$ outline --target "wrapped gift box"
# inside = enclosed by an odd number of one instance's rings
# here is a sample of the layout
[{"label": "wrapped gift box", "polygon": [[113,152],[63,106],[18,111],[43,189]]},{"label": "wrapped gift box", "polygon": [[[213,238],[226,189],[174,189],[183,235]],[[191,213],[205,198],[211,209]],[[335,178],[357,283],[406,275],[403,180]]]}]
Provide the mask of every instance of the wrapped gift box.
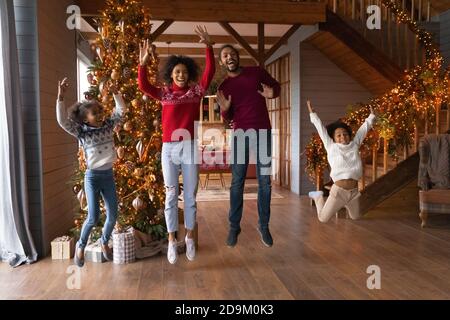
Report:
[{"label": "wrapped gift box", "polygon": [[136,257],[136,251],[134,231],[133,227],[129,227],[128,229],[123,232],[119,232],[116,230],[114,230],[112,235],[113,241],[113,262],[117,264],[124,264],[134,262]]},{"label": "wrapped gift box", "polygon": [[96,242],[88,244],[85,248],[85,261],[88,261],[100,263],[107,262],[102,253],[101,246],[100,238]]},{"label": "wrapped gift box", "polygon": [[74,250],[75,248],[74,243],[74,239],[68,236],[64,236],[56,238],[51,242],[51,247],[52,259],[71,259],[74,255]]}]

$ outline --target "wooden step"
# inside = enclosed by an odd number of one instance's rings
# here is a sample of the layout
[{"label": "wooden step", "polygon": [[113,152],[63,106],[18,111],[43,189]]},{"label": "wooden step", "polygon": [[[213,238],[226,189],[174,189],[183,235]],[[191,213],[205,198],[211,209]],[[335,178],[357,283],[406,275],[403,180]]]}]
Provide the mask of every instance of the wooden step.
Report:
[{"label": "wooden step", "polygon": [[403,161],[395,168],[386,174],[379,177],[374,183],[370,183],[362,192],[361,201],[360,199],[361,213],[363,214],[376,205],[381,202],[395,192],[402,188],[406,184],[417,177],[419,162],[419,155],[416,153],[404,161]]}]

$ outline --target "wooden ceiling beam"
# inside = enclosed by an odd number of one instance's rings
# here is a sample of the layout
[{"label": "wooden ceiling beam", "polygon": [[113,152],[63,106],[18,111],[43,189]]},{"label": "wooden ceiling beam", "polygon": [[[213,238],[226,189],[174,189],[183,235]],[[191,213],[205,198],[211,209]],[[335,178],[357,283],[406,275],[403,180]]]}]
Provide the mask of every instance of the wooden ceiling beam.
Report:
[{"label": "wooden ceiling beam", "polygon": [[[158,42],[185,43],[199,43],[199,36],[192,34],[163,34],[165,33],[159,35],[156,41]],[[235,41],[232,36],[226,35],[210,35],[213,42],[218,44],[235,43]],[[98,37],[98,33],[94,32],[82,32],[83,38],[87,40],[92,41]],[[279,41],[280,37],[273,36],[265,37],[265,43],[269,45],[273,45]],[[257,44],[257,36],[242,36],[248,43],[253,44]]]},{"label": "wooden ceiling beam", "polygon": [[[324,2],[306,2],[266,0],[265,1],[247,0],[215,0],[213,6],[210,0],[172,0],[168,1],[154,0],[143,0],[143,5],[149,9],[153,20],[164,20],[171,19],[177,21],[187,21],[210,22],[225,21],[247,23],[253,23],[262,22],[276,24],[293,24],[298,23],[310,25],[326,21],[326,15],[325,11],[326,5]],[[105,1],[101,0],[77,0],[77,4],[80,6],[82,15],[97,15],[99,11],[105,8]]]},{"label": "wooden ceiling beam", "polygon": [[[193,55],[200,55],[204,56],[205,54],[205,48],[200,48],[178,47],[171,47],[173,46],[165,47],[161,47],[161,46],[156,48],[156,53],[159,55],[163,54],[166,55],[169,53],[169,55],[188,55],[186,56]],[[245,50],[241,49],[238,49],[240,57],[241,56],[248,56],[248,54]],[[215,56],[218,56],[220,48],[214,48],[214,52]]]},{"label": "wooden ceiling beam", "polygon": [[175,21],[170,19],[171,20],[165,20],[155,31],[151,33],[151,39],[153,43],[163,32],[167,30],[167,28]]},{"label": "wooden ceiling beam", "polygon": [[238,32],[227,22],[219,22],[219,23],[234,39],[237,42],[245,49],[256,62],[259,62],[259,57],[258,53],[254,50],[242,36],[240,36]]},{"label": "wooden ceiling beam", "polygon": [[258,62],[260,66],[263,66],[264,65],[265,57],[265,48],[264,27],[264,23],[262,22],[258,22],[257,28],[258,40]]},{"label": "wooden ceiling beam", "polygon": [[[250,58],[245,58],[245,57],[240,59],[240,65],[247,66],[253,66],[257,65],[257,64],[254,59]],[[205,58],[197,57],[192,57],[192,58],[200,67],[204,67],[205,63]],[[168,57],[166,56],[161,56],[160,59],[160,65],[164,65],[167,60]],[[220,67],[217,62],[217,58],[216,61],[216,72],[218,72],[220,71]]]}]

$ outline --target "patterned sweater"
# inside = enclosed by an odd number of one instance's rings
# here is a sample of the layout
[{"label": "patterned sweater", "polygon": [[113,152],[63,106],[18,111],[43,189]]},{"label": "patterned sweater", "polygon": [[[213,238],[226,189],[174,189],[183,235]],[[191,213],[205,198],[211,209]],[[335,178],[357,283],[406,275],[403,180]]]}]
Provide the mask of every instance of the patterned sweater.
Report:
[{"label": "patterned sweater", "polygon": [[120,122],[125,107],[125,103],[121,95],[118,94],[114,96],[116,107],[111,117],[104,122],[103,126],[99,127],[92,127],[85,124],[80,124],[68,118],[68,116],[64,101],[57,101],[56,108],[57,120],[60,126],[67,132],[77,138],[84,150],[88,169],[106,169],[111,168],[113,163],[116,159],[116,152],[114,144],[114,134],[113,130],[116,124]]},{"label": "patterned sweater", "polygon": [[[147,66],[139,66],[138,75],[138,82],[140,90],[161,102],[162,106],[162,120],[163,142],[168,142],[193,139],[197,136],[194,129],[196,120],[199,121],[200,109],[200,102],[205,92],[208,88],[215,72],[215,68],[214,53],[212,48],[207,47],[206,52],[206,65],[200,83],[182,88],[178,87],[174,82],[171,86],[163,87],[157,87],[151,84],[147,78]],[[182,136],[182,133],[189,133],[190,137]]]}]

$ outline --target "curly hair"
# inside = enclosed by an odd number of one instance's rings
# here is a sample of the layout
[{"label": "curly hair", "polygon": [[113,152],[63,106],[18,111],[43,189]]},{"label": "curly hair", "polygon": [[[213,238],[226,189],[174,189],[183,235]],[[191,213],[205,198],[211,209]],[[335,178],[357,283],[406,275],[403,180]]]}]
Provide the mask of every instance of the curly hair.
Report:
[{"label": "curly hair", "polygon": [[352,135],[352,130],[350,126],[340,120],[338,120],[326,126],[326,127],[328,134],[333,140],[334,142],[334,135],[335,131],[339,128],[346,130],[350,137],[351,139]]},{"label": "curly hair", "polygon": [[188,75],[188,81],[196,82],[198,78],[199,72],[199,68],[196,62],[191,58],[186,56],[178,55],[171,55],[162,70],[162,78],[167,84],[171,84],[173,81],[172,76],[172,72],[176,65],[182,64],[187,67]]},{"label": "curly hair", "polygon": [[87,100],[85,101],[76,103],[69,108],[68,117],[73,121],[82,125],[88,111],[94,107],[97,106],[102,109],[102,105],[96,100]]}]

